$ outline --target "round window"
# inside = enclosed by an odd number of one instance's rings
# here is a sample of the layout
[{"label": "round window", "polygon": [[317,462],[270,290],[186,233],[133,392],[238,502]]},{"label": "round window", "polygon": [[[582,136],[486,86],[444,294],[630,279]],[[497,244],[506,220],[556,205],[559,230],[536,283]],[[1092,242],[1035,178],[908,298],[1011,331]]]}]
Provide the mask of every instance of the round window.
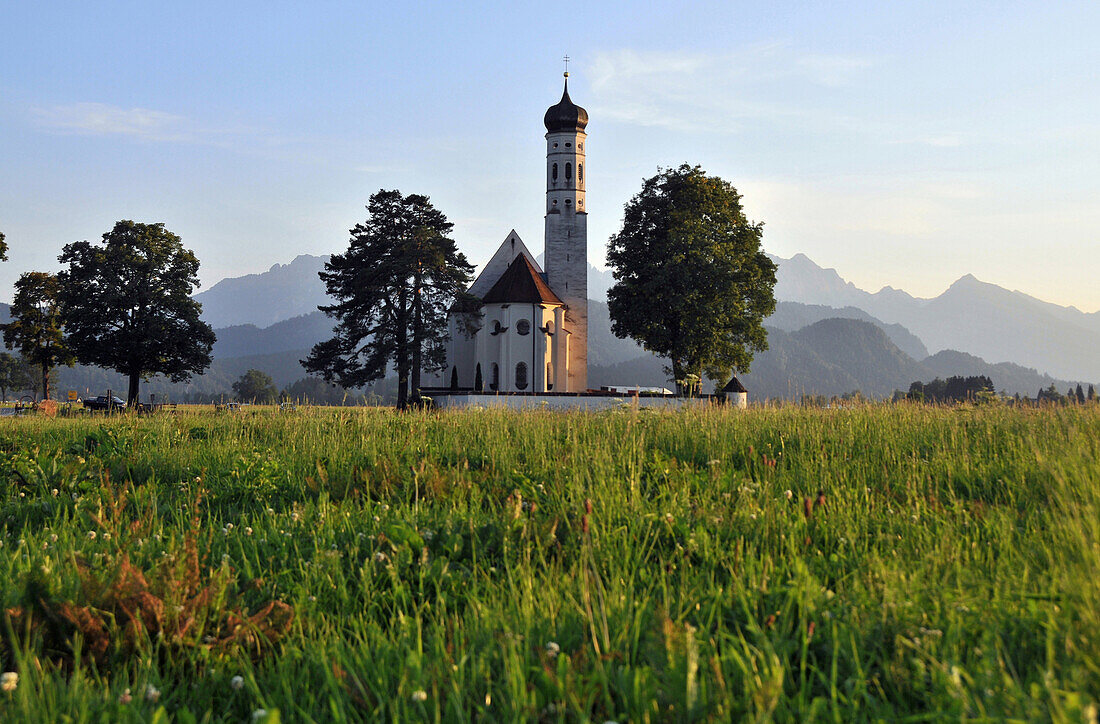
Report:
[{"label": "round window", "polygon": [[517,333],[524,336],[529,334],[531,329],[530,321],[523,319],[518,321],[516,325],[516,329]]}]

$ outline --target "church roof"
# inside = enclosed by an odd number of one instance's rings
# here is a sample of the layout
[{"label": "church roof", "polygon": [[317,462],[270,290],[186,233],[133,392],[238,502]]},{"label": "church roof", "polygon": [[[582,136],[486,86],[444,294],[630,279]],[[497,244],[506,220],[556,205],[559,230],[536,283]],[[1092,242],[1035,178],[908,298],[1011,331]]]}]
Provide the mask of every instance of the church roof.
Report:
[{"label": "church roof", "polygon": [[558,103],[547,110],[544,116],[544,124],[548,132],[561,131],[584,130],[588,121],[588,112],[583,108],[578,106],[571,101],[568,92],[568,81],[566,77],[565,86],[562,98]]},{"label": "church roof", "polygon": [[519,254],[504,273],[482,299],[483,303],[505,303],[564,304],[561,300],[549,287],[525,255]]},{"label": "church roof", "polygon": [[478,276],[468,290],[468,293],[479,298],[483,297],[501,277],[517,256],[522,255],[527,256],[537,271],[541,273],[541,267],[514,229],[509,232],[504,241],[483,268]]}]

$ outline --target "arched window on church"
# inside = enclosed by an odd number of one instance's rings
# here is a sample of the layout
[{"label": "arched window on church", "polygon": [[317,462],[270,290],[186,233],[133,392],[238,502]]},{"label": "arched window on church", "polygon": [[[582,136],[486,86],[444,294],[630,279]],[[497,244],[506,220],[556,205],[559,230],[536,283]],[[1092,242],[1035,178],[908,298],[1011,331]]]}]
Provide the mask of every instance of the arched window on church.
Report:
[{"label": "arched window on church", "polygon": [[554,385],[553,374],[553,365],[549,361],[546,365],[546,371],[547,391],[551,391]]},{"label": "arched window on church", "polygon": [[494,391],[499,389],[500,375],[499,368],[498,364],[494,362],[491,369],[491,376],[490,389],[494,390]]},{"label": "arched window on church", "polygon": [[572,167],[571,163],[566,163],[565,168],[565,176],[567,181],[572,179]]},{"label": "arched window on church", "polygon": [[528,385],[528,368],[525,362],[518,362],[515,368],[515,387],[519,390],[525,390]]},{"label": "arched window on church", "polygon": [[577,174],[578,182],[583,182],[583,164],[578,163],[577,168]]},{"label": "arched window on church", "polygon": [[558,178],[558,167],[557,163],[552,164],[551,174],[552,180],[556,182]]}]

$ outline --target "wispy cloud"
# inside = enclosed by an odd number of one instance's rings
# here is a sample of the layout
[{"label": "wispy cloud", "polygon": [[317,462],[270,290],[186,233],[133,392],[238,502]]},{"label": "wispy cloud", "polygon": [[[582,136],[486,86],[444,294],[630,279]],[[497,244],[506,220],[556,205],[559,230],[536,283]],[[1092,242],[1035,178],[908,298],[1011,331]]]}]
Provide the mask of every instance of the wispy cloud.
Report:
[{"label": "wispy cloud", "polygon": [[687,131],[712,131],[735,132],[745,120],[763,118],[802,118],[814,112],[803,104],[773,99],[777,94],[775,88],[818,90],[840,87],[851,83],[872,64],[870,59],[847,55],[829,55],[800,52],[783,43],[757,44],[737,52],[713,53],[691,51],[661,52],[626,50],[599,53],[589,68],[593,87],[600,99],[599,111],[602,116],[633,124],[667,127]]},{"label": "wispy cloud", "polygon": [[126,136],[151,141],[195,141],[200,133],[193,122],[181,116],[161,111],[143,108],[126,108],[100,103],[85,102],[34,109],[34,114],[41,126],[63,132],[90,135],[109,135]]}]

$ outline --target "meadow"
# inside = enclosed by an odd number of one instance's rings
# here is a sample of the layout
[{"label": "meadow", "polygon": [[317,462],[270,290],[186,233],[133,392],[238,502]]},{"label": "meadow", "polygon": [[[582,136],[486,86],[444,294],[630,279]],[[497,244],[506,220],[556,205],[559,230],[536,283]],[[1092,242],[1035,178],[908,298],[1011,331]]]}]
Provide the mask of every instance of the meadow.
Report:
[{"label": "meadow", "polygon": [[1095,721],[1100,691],[1100,406],[1012,410],[996,406],[940,408],[904,405],[831,410],[793,408],[573,414],[474,411],[400,414],[379,409],[260,409],[235,414],[193,410],[153,417],[0,419],[0,671],[0,722],[611,721]]}]

